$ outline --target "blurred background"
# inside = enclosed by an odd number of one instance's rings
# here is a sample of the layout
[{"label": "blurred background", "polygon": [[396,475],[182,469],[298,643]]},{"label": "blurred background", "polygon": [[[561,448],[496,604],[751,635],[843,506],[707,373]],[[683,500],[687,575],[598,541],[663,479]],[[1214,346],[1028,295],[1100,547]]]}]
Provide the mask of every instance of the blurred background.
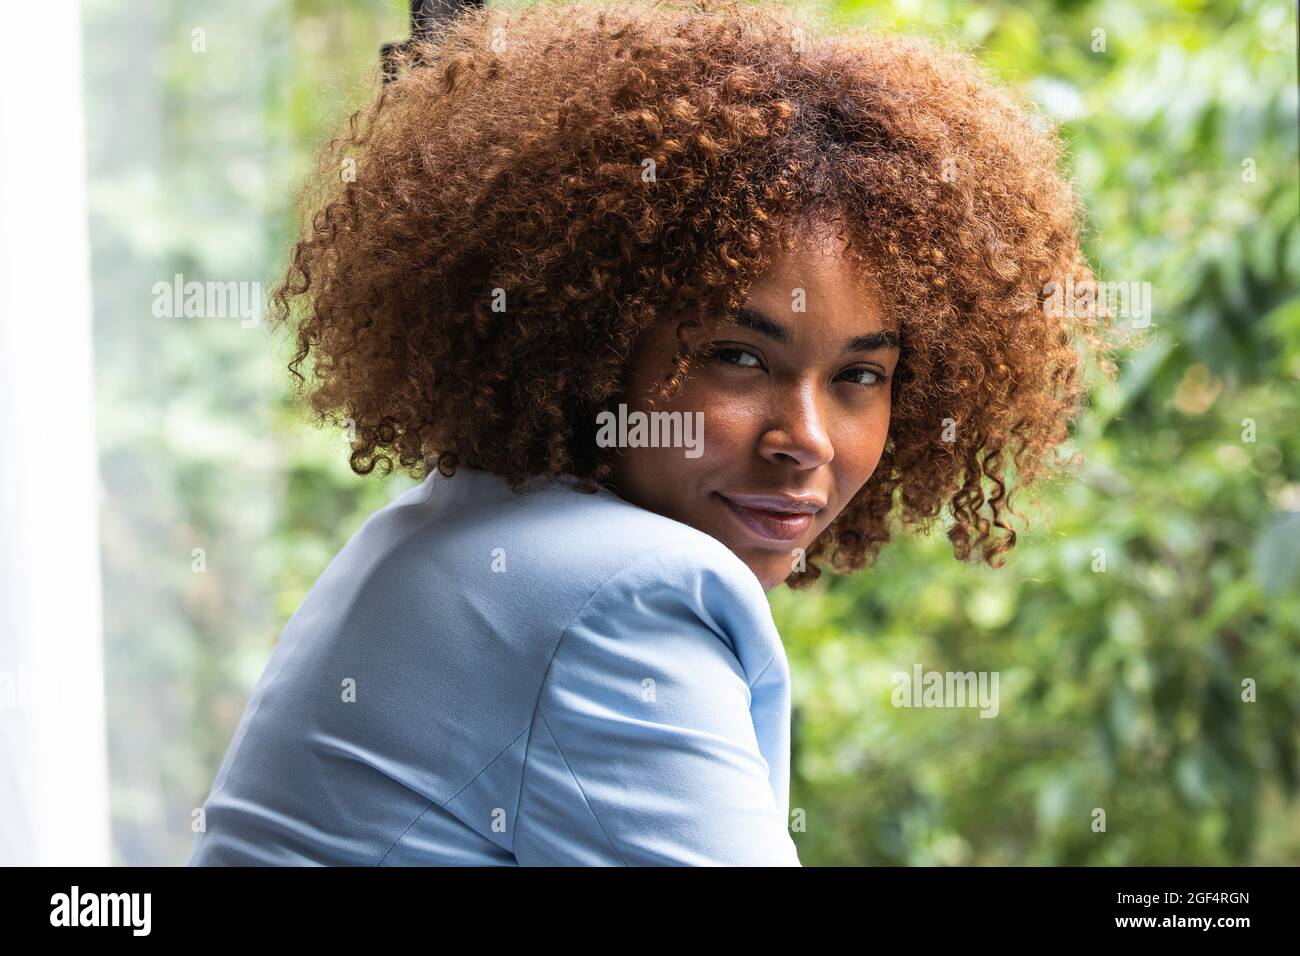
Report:
[{"label": "blurred background", "polygon": [[[1070,172],[1088,208],[1087,254],[1103,280],[1151,283],[1149,342],[1122,355],[1119,381],[1098,386],[1072,444],[1086,464],[1046,492],[1002,570],[965,567],[942,534],[895,539],[872,570],[799,595],[780,587],[769,595],[792,665],[794,705],[791,806],[804,812],[793,833],[804,865],[1031,865],[1300,864],[1297,746],[1300,742],[1300,233],[1295,8],[1277,0],[990,0],[813,3],[847,22],[959,42],[1063,123]],[[29,12],[32,30],[8,48],[2,217],[39,199],[42,238],[0,224],[0,237],[14,258],[4,276],[5,418],[25,441],[6,481],[0,623],[11,696],[0,681],[1,863],[183,864],[194,838],[190,827],[280,630],[330,559],[369,514],[415,483],[410,477],[351,474],[345,433],[311,428],[290,394],[286,342],[243,317],[158,317],[158,285],[174,279],[274,285],[296,232],[295,194],[323,139],[376,89],[379,46],[408,37],[408,5],[400,0],[83,1]],[[892,674],[924,670],[999,672],[1000,714],[892,706]],[[25,707],[13,691],[17,667],[56,669],[77,659],[103,686]],[[21,264],[51,264],[39,304],[14,298],[33,283]],[[60,113],[30,91],[65,70]],[[71,395],[72,409],[53,419],[49,395]],[[49,514],[66,523],[50,545]]]}]

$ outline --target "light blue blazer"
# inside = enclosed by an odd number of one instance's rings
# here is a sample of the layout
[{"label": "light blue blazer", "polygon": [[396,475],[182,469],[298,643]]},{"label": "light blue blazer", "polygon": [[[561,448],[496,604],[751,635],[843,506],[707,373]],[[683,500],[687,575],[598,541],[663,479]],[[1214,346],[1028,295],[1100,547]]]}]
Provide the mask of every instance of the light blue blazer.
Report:
[{"label": "light blue blazer", "polygon": [[606,489],[591,496],[574,489],[572,477],[533,482],[522,497],[489,472],[461,467],[451,479],[435,473],[371,516],[328,566],[284,629],[246,708],[207,799],[187,865],[801,865],[788,829],[790,706],[788,662],[761,583],[723,543],[685,524],[634,506]]}]

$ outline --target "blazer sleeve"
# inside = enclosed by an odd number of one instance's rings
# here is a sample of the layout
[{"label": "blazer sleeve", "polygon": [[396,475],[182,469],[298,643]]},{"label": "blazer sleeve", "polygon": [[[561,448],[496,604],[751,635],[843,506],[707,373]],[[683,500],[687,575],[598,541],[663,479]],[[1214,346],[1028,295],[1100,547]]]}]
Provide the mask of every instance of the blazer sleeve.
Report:
[{"label": "blazer sleeve", "polygon": [[[771,641],[779,642],[758,582],[735,577],[750,572],[741,565],[709,566],[701,561],[697,541],[646,554],[603,584],[561,636],[542,686],[525,755],[513,849],[520,865],[801,865],[759,745],[751,711],[751,688],[776,653]],[[729,631],[749,627],[766,632],[762,638]]]}]

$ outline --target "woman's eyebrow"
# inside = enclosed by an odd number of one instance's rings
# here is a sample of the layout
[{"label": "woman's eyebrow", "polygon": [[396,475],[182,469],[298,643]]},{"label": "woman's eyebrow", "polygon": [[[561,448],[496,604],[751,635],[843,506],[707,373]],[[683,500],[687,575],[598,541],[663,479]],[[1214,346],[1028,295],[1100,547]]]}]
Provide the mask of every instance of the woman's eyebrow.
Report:
[{"label": "woman's eyebrow", "polygon": [[[738,310],[735,320],[736,324],[749,329],[785,345],[792,344],[793,334],[790,329],[753,307],[745,306]],[[854,337],[847,342],[842,352],[846,354],[859,351],[875,351],[889,349],[901,350],[901,339],[897,332],[885,330]]]}]

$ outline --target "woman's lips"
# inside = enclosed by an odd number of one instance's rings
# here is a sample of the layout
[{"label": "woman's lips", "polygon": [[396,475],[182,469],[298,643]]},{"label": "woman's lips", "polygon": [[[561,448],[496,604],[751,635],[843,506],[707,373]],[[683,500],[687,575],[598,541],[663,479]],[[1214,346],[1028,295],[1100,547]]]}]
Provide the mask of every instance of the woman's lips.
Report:
[{"label": "woman's lips", "polygon": [[796,540],[803,536],[812,525],[815,518],[815,513],[787,513],[744,507],[719,494],[719,496],[731,512],[746,528],[761,538],[769,541],[788,542]]}]

